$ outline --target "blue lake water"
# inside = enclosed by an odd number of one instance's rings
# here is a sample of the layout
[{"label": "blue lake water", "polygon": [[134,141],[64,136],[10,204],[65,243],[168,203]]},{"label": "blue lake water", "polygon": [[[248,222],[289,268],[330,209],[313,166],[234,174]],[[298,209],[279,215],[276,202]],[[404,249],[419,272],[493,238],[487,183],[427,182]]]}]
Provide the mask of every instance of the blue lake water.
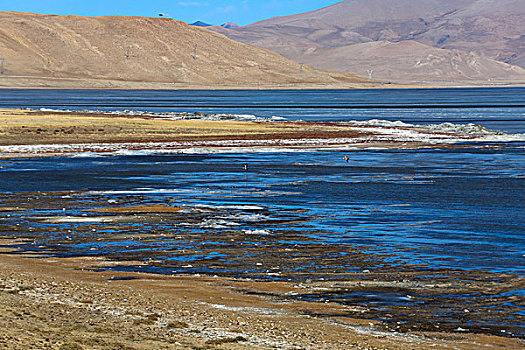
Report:
[{"label": "blue lake water", "polygon": [[15,90],[0,90],[0,107],[54,108],[76,110],[136,110],[158,112],[188,112],[250,114],[263,117],[280,116],[290,120],[331,121],[382,119],[422,124],[447,122],[480,124],[486,127],[514,133],[525,133],[525,88],[450,88],[452,89],[332,90],[282,90],[274,91],[220,90],[216,91],[204,90],[169,91],[155,90]]},{"label": "blue lake water", "polygon": [[[84,189],[110,191],[143,188],[152,190],[139,195],[147,202],[170,199],[184,204],[197,203],[216,206],[225,203],[258,205],[272,212],[301,208],[307,211],[300,215],[320,219],[309,222],[309,228],[290,228],[309,232],[314,239],[332,244],[373,244],[386,253],[404,247],[426,247],[412,257],[431,265],[444,265],[465,268],[486,268],[496,271],[510,270],[523,272],[525,248],[523,233],[525,226],[525,154],[523,142],[479,145],[472,148],[449,150],[384,151],[368,150],[352,152],[349,165],[341,162],[345,154],[336,152],[317,152],[190,156],[142,157],[18,159],[5,163],[1,172],[0,192],[5,193],[44,191],[78,191]],[[525,88],[481,88],[480,89],[252,91],[5,90],[0,90],[0,107],[116,110],[131,109],[156,112],[175,111],[250,114],[319,121],[383,119],[413,123],[459,122],[480,124],[509,132],[525,132]],[[225,199],[224,193],[237,193],[234,199]],[[435,257],[447,257],[451,260],[433,262]],[[249,163],[249,170],[245,172],[239,165]],[[276,195],[259,195],[272,190]],[[316,236],[318,229],[325,233]],[[162,191],[176,189],[174,193]]]},{"label": "blue lake water", "polygon": [[[44,191],[72,191],[79,192],[53,206],[39,208],[33,215],[79,216],[85,214],[83,202],[102,207],[114,199],[115,205],[162,204],[193,210],[207,208],[215,210],[203,217],[200,223],[192,225],[194,217],[165,226],[171,235],[182,235],[174,240],[161,243],[179,245],[184,234],[206,233],[196,241],[194,236],[186,244],[199,245],[210,237],[224,242],[202,250],[207,260],[212,252],[220,254],[225,267],[242,276],[245,267],[241,264],[244,252],[232,250],[239,242],[229,243],[221,235],[231,232],[242,233],[240,238],[248,244],[260,233],[256,239],[275,243],[292,244],[299,236],[302,243],[372,247],[377,254],[396,254],[387,259],[395,267],[406,263],[419,264],[434,268],[487,269],[494,272],[511,272],[523,274],[525,270],[525,194],[525,143],[513,143],[497,149],[391,151],[369,150],[348,153],[338,152],[267,153],[216,155],[133,156],[129,157],[17,159],[3,162],[0,193],[11,194]],[[78,248],[72,240],[71,247],[77,253],[93,255],[89,248],[98,247],[97,240]],[[114,253],[123,248],[119,241],[95,252]],[[60,231],[86,225],[82,223],[51,225]],[[155,233],[160,227],[153,225],[138,226],[137,231]],[[177,256],[182,264],[196,258],[191,254]],[[113,231],[114,225],[97,224],[99,234],[109,225]],[[255,253],[263,260],[268,248]],[[323,269],[323,257],[313,263]],[[346,154],[352,158],[347,165],[343,159]],[[148,244],[141,244],[139,249],[149,249]],[[243,170],[242,164],[248,164],[248,171]],[[13,214],[9,221],[18,220]],[[286,265],[285,255],[281,264]]]},{"label": "blue lake water", "polygon": [[[399,150],[314,151],[235,154],[151,155],[63,158],[25,158],[0,160],[0,207],[24,207],[25,211],[0,211],[2,235],[32,239],[20,249],[54,252],[61,256],[103,255],[116,259],[145,261],[134,269],[163,273],[200,273],[280,280],[327,279],[346,279],[354,272],[403,270],[442,271],[482,271],[492,274],[525,275],[525,142],[480,143],[445,149]],[[478,89],[313,91],[118,91],[0,90],[0,107],[118,110],[130,109],[159,112],[174,111],[247,114],[317,121],[384,119],[412,123],[473,123],[512,133],[525,133],[524,88]],[[120,215],[89,211],[98,208],[134,207],[141,205],[163,205],[181,210],[175,214],[132,214]],[[507,292],[523,301],[522,285]]]}]

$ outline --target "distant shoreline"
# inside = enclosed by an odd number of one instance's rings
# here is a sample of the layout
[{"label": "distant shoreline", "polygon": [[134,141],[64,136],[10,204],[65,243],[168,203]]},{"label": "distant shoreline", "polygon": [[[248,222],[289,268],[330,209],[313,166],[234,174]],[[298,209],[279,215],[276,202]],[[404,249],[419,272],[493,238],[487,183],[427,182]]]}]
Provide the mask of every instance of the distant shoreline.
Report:
[{"label": "distant shoreline", "polygon": [[462,82],[447,84],[438,82],[420,83],[386,83],[382,82],[358,83],[303,83],[271,84],[267,83],[255,84],[236,84],[226,85],[211,84],[207,85],[199,84],[160,82],[129,81],[94,79],[86,79],[16,76],[5,76],[0,76],[0,89],[39,89],[78,90],[151,90],[317,90],[338,89],[342,90],[361,89],[435,89],[458,88],[482,88],[513,87],[525,87],[525,82],[500,82],[496,83],[478,82]]},{"label": "distant shoreline", "polygon": [[433,147],[445,148],[460,147],[457,143],[472,142],[496,142],[523,141],[522,134],[508,134],[489,130],[477,125],[438,124],[425,126],[378,120],[346,122],[326,122],[322,123],[298,121],[289,121],[251,116],[235,115],[175,113],[161,113],[101,112],[40,111],[17,109],[0,109],[0,158],[58,156],[72,156],[82,154],[110,155],[126,153],[135,154],[218,153],[274,152],[330,150],[348,150],[381,148],[394,149],[415,149]]}]

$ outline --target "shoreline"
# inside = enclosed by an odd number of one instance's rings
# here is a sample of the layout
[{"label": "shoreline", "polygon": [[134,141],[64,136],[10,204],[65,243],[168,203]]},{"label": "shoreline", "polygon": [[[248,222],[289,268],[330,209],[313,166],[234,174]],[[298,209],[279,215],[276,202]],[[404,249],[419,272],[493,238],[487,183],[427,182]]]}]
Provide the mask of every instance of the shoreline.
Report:
[{"label": "shoreline", "polygon": [[0,78],[0,89],[25,89],[94,90],[98,89],[105,90],[221,90],[310,90],[339,89],[343,90],[360,89],[437,89],[462,88],[525,87],[525,82],[460,82],[454,83],[430,82],[426,83],[416,82],[405,83],[372,81],[368,83],[288,83],[274,84],[270,83],[236,84],[227,85],[223,84],[193,84],[187,83],[127,81],[95,79],[60,78],[21,76],[11,76],[5,75]]},{"label": "shoreline", "polygon": [[405,88],[417,87],[417,84],[381,84],[381,82],[359,83],[287,83],[275,84],[271,83],[237,84],[225,85],[227,84],[196,84],[172,82],[152,82],[86,79],[64,78],[32,77],[17,77],[3,76],[0,80],[0,89],[72,89],[87,90],[100,89],[104,90],[108,89],[123,90],[187,90],[268,90],[291,89],[295,90],[326,89],[357,89],[380,88],[390,88],[394,87]]},{"label": "shoreline", "polygon": [[347,122],[324,122],[286,121],[262,118],[251,116],[172,113],[86,112],[25,110],[19,109],[0,109],[0,158],[47,156],[61,156],[148,154],[213,153],[339,150],[349,151],[367,149],[404,149],[468,147],[460,143],[525,141],[523,134],[506,134],[489,130],[473,124],[459,125],[450,124],[416,125],[378,120]]},{"label": "shoreline", "polygon": [[217,277],[156,275],[144,273],[98,270],[97,266],[109,263],[101,258],[60,258],[13,254],[9,248],[2,248],[0,258],[0,303],[5,311],[0,317],[0,325],[15,324],[17,327],[3,327],[5,332],[0,340],[8,348],[19,348],[35,346],[78,349],[83,346],[94,348],[156,349],[162,346],[172,349],[267,349],[272,348],[295,349],[346,349],[353,348],[402,349],[444,349],[452,347],[463,349],[488,349],[496,347],[519,349],[524,345],[522,339],[492,336],[461,331],[453,332],[408,332],[402,333],[386,331],[380,322],[339,316],[326,317],[322,315],[343,314],[349,307],[332,303],[293,301],[284,302],[264,295],[291,293],[305,287],[302,283],[265,282]]},{"label": "shoreline", "polygon": [[171,86],[171,83],[152,83],[142,87],[142,85],[126,87],[112,86],[102,86],[86,87],[72,86],[68,87],[54,86],[42,86],[38,85],[32,86],[0,86],[0,91],[5,90],[83,90],[87,91],[92,90],[120,90],[125,91],[142,90],[146,91],[150,90],[169,91],[204,91],[208,90],[213,91],[262,91],[266,90],[270,91],[287,90],[313,91],[318,90],[408,90],[412,89],[417,90],[462,89],[472,88],[472,89],[495,88],[521,88],[525,87],[525,83],[521,83],[515,84],[511,83],[499,84],[469,84],[447,85],[391,84],[381,84],[359,85],[355,86],[350,84],[346,85],[320,84],[308,84],[302,85],[298,84],[282,85],[223,85],[219,86],[199,85],[186,85],[186,84]]},{"label": "shoreline", "polygon": [[[0,316],[0,323],[6,331],[0,342],[8,348],[31,348],[80,349],[84,348],[157,349],[163,347],[174,349],[414,349],[464,349],[523,348],[524,342],[519,324],[506,325],[500,321],[516,315],[520,297],[506,293],[520,288],[524,277],[478,270],[425,269],[416,264],[369,271],[368,259],[380,263],[381,256],[355,250],[353,262],[357,271],[310,280],[301,274],[280,276],[279,281],[196,274],[184,265],[181,272],[155,273],[164,267],[145,252],[129,256],[85,256],[92,253],[70,257],[57,245],[39,246],[39,235],[63,232],[62,223],[82,224],[83,242],[91,242],[100,223],[111,227],[123,222],[154,225],[160,222],[180,222],[187,219],[196,224],[205,222],[207,217],[197,213],[195,218],[173,205],[139,205],[134,201],[116,206],[102,197],[82,203],[70,200],[76,191],[54,192],[5,193],[0,210],[0,216],[6,219],[0,240],[0,305],[6,312]],[[95,156],[160,152],[195,152],[197,146],[206,151],[273,150],[277,147],[293,152],[338,149],[370,149],[381,147],[390,149],[472,147],[454,143],[509,137],[474,125],[422,127],[397,122],[371,121],[356,123],[323,123],[262,120],[212,120],[218,116],[173,114],[141,115],[14,110],[0,109],[0,158],[59,156]],[[384,306],[358,302],[363,291],[406,303]],[[102,245],[104,240],[153,239],[157,236],[140,233],[131,234],[125,230],[96,239]],[[39,209],[58,209],[50,216],[34,216]],[[338,300],[343,295],[356,295],[349,304]],[[247,259],[247,266],[258,266],[260,261]],[[37,225],[17,226],[26,219]],[[481,295],[471,301],[464,298],[470,295]],[[269,258],[267,267],[279,265]]]}]

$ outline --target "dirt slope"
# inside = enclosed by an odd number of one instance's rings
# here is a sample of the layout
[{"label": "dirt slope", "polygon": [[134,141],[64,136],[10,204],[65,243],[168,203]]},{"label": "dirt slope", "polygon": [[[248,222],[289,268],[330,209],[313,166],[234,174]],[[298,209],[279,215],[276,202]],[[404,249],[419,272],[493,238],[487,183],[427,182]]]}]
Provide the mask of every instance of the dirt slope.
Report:
[{"label": "dirt slope", "polygon": [[[316,61],[322,67],[344,70],[348,62],[352,63],[352,56],[341,57],[336,61],[328,49],[366,43],[387,41],[392,42],[415,41],[437,48],[462,51],[467,56],[471,51],[480,56],[477,60],[481,65],[492,67],[491,70],[483,69],[487,74],[476,74],[482,80],[498,78],[506,79],[508,67],[499,66],[488,60],[495,60],[525,67],[525,2],[521,0],[418,0],[346,0],[328,7],[306,13],[269,19],[240,28],[230,29],[211,27],[210,29],[224,34],[235,40],[253,44],[276,51],[288,58],[309,63]],[[428,50],[421,47],[412,47],[412,51],[406,51],[407,56],[414,55],[409,60],[416,60]],[[462,72],[458,72],[454,79],[463,80]],[[381,65],[372,57],[370,63],[374,66]],[[379,58],[380,62],[389,57],[387,53]],[[445,55],[462,55],[455,51]],[[392,66],[380,69],[400,69]],[[429,72],[428,79],[433,78],[433,72]],[[523,77],[517,79],[523,81]]]},{"label": "dirt slope", "polygon": [[449,50],[436,48],[413,41],[392,42],[384,41],[377,41],[333,48],[319,48],[304,57],[304,62],[313,66],[318,62],[323,62],[322,67],[335,70],[343,68],[366,76],[368,70],[373,70],[372,78],[384,81],[391,81],[407,83],[437,82],[474,81],[490,83],[520,83],[525,82],[525,70],[520,67],[489,59],[474,52],[466,52],[459,50]]},{"label": "dirt slope", "polygon": [[[47,78],[52,86],[54,80],[73,79],[85,81],[85,85],[96,85],[93,81],[112,81],[112,86],[132,82],[184,83],[200,85],[273,84],[362,82],[361,78],[348,74],[321,71],[317,72],[312,68],[305,68],[301,73],[298,63],[290,61],[275,53],[267,50],[233,41],[221,35],[167,18],[53,16],[11,12],[0,12],[0,57],[5,58],[4,75],[0,77],[0,86],[5,86],[14,81],[32,81],[26,77],[37,79]],[[195,44],[197,48],[195,58]]]}]

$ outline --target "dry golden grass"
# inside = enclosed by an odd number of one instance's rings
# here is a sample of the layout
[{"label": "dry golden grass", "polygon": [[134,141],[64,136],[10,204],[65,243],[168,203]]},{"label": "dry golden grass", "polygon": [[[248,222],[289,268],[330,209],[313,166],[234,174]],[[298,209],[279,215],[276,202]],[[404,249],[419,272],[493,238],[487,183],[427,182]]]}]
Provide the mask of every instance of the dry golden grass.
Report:
[{"label": "dry golden grass", "polygon": [[[104,263],[101,259],[80,258],[64,259],[38,259],[6,254],[10,249],[2,248],[0,259],[0,328],[0,347],[7,349],[191,349],[265,349],[272,348],[295,349],[312,347],[318,349],[423,349],[521,349],[524,342],[515,339],[465,333],[415,333],[408,335],[397,333],[370,334],[365,331],[372,321],[347,318],[304,317],[305,313],[343,313],[345,308],[334,303],[310,303],[297,301],[285,303],[255,295],[243,294],[242,290],[259,291],[263,293],[283,293],[296,290],[293,284],[272,282],[236,281],[223,278],[180,276],[167,276],[106,271],[94,272],[97,263]],[[3,240],[2,244],[14,243]]]},{"label": "dry golden grass", "polygon": [[152,142],[194,140],[248,139],[269,138],[290,138],[297,137],[309,132],[326,132],[338,130],[339,128],[291,123],[262,123],[242,121],[174,120],[164,120],[155,118],[82,114],[78,113],[52,113],[21,110],[5,110],[0,110],[0,145],[27,144],[54,144],[112,142]]}]

